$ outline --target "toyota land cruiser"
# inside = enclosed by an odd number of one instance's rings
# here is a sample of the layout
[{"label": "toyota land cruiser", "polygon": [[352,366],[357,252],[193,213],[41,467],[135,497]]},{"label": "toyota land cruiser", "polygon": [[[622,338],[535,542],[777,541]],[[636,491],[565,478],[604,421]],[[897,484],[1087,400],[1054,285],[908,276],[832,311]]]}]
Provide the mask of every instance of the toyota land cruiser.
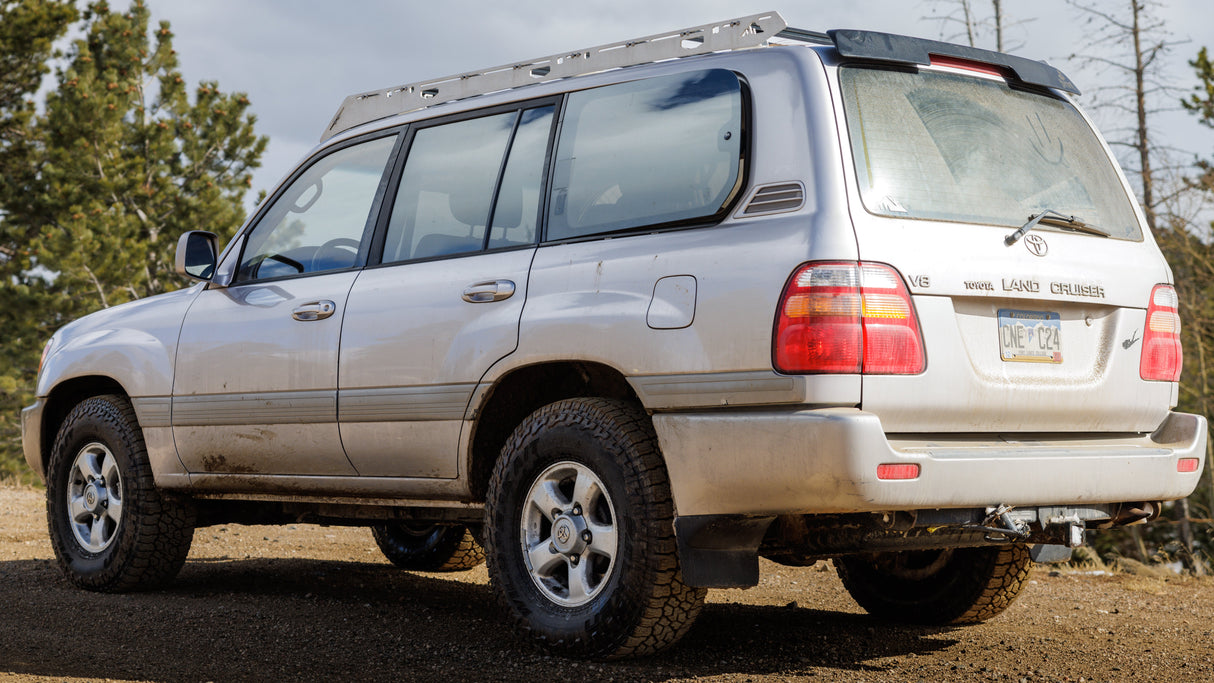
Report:
[{"label": "toyota land cruiser", "polygon": [[1175,412],[1182,358],[1173,278],[1108,147],[1072,99],[1079,90],[1057,69],[1029,59],[921,39],[851,30],[822,34],[790,28],[769,13],[348,97],[316,147],[270,195],[221,253],[210,232],[182,235],[176,265],[194,286],[94,313],[63,328],[47,343],[34,405],[22,415],[26,459],[45,478],[53,549],[69,579],[87,590],[124,591],[170,581],[183,564],[198,525],[303,521],[368,525],[387,558],[405,569],[449,572],[487,561],[493,588],[520,629],[555,653],[613,658],[655,652],[679,640],[699,612],[708,587],[755,585],[761,557],[796,566],[831,558],[848,591],[873,615],[929,623],[973,623],[998,615],[1020,591],[1032,559],[1057,559],[1084,541],[1084,530],[1140,522],[1194,489],[1204,465],[1206,419]]}]

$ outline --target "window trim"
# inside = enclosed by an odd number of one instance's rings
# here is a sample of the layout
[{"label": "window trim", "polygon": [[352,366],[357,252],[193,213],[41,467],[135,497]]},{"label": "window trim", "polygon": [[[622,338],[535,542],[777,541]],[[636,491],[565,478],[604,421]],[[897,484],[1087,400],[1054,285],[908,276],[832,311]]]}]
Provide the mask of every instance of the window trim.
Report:
[{"label": "window trim", "polygon": [[[229,287],[275,282],[357,270],[366,266],[374,233],[385,197],[391,170],[395,167],[408,128],[408,124],[369,133],[320,150],[295,167],[287,179],[280,183],[273,195],[264,202],[253,218],[235,239],[240,242],[233,257],[232,278]],[[359,239],[360,245],[354,264],[346,268],[282,275],[268,278],[240,279],[240,268],[247,246],[247,238],[267,217],[271,210],[294,183],[317,163],[329,156],[351,147],[391,136],[398,136],[386,160]]]}]

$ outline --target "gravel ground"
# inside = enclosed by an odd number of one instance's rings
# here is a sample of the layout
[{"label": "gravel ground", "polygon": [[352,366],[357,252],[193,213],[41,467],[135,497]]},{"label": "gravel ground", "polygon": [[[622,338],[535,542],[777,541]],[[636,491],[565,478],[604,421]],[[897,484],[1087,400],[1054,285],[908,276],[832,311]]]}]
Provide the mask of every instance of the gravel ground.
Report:
[{"label": "gravel ground", "polygon": [[763,583],[749,590],[711,590],[705,610],[685,640],[662,656],[618,663],[575,662],[545,656],[520,641],[505,624],[488,589],[485,568],[445,575],[402,572],[383,560],[367,529],[295,525],[283,527],[224,526],[199,529],[186,567],[169,589],[151,593],[104,595],[75,590],[60,575],[47,538],[41,490],[0,487],[0,680],[148,680],[152,681],[325,680],[679,681],[684,680],[739,681],[1214,681],[1214,580],[1125,574],[1107,575],[1035,568],[1027,588],[1006,613],[985,624],[963,628],[923,628],[884,623],[862,614],[824,563],[800,570],[763,562]]}]

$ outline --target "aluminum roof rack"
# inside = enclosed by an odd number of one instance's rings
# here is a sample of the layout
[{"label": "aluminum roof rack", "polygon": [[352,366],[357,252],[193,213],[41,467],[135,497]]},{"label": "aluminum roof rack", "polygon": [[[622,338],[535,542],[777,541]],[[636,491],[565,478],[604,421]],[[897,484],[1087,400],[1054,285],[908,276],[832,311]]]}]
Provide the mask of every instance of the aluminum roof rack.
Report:
[{"label": "aluminum roof rack", "polygon": [[787,27],[785,20],[773,11],[629,40],[456,75],[352,95],[345,99],[321,138],[322,142],[339,133],[364,123],[450,101],[568,77],[650,62],[722,51],[759,47]]}]

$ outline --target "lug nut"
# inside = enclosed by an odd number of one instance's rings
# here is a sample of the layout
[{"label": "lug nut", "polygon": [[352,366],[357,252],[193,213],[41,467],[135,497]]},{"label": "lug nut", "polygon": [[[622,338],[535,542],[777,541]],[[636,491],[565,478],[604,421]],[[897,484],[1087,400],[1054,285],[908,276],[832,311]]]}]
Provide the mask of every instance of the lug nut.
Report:
[{"label": "lug nut", "polygon": [[575,566],[578,564],[579,560],[579,555],[575,554],[570,556],[570,560],[571,564]]},{"label": "lug nut", "polygon": [[579,504],[575,504],[572,510],[572,514],[576,516],[582,516],[582,509]]},{"label": "lug nut", "polygon": [[555,555],[558,551],[554,543],[550,543],[549,548],[549,552]]},{"label": "lug nut", "polygon": [[589,530],[584,530],[581,535],[582,540],[587,543],[590,543],[592,539],[592,536]]}]

